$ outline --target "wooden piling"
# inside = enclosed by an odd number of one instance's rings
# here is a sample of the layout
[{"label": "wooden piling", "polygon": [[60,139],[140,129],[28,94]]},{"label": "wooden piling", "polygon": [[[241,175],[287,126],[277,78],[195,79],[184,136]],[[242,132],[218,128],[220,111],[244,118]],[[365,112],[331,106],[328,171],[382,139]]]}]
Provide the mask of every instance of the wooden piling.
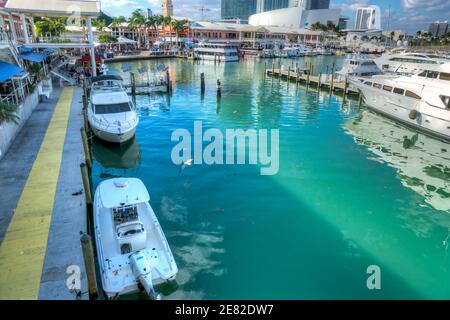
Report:
[{"label": "wooden piling", "polygon": [[130,76],[131,86],[132,94],[135,95],[136,93],[136,89],[135,76],[133,72],[130,72]]},{"label": "wooden piling", "polygon": [[334,88],[334,70],[335,64],[333,64],[331,72],[331,77],[330,92],[330,96],[333,92]]},{"label": "wooden piling", "polygon": [[97,299],[99,294],[97,283],[95,268],[95,263],[94,252],[91,238],[87,233],[83,233],[80,238],[85,266],[86,276],[87,274],[88,285],[89,299]]},{"label": "wooden piling", "polygon": [[287,78],[288,86],[289,84],[290,78],[291,68],[289,65],[288,69]]},{"label": "wooden piling", "polygon": [[86,200],[86,204],[88,208],[92,208],[92,196],[90,183],[88,169],[87,165],[85,163],[81,163],[80,166],[85,195]]},{"label": "wooden piling", "polygon": [[166,73],[167,88],[167,92],[170,94],[172,90],[172,84],[171,82],[169,70],[167,68]]},{"label": "wooden piling", "polygon": [[86,164],[87,164],[90,169],[92,167],[92,163],[90,151],[88,138],[86,132],[87,131],[83,128],[80,129],[83,146],[85,157]]},{"label": "wooden piling", "polygon": [[320,92],[321,84],[321,75],[323,74],[319,73],[318,78],[318,80],[317,91]]},{"label": "wooden piling", "polygon": [[201,78],[201,95],[204,95],[205,93],[205,77],[204,73],[201,73],[200,80]]},{"label": "wooden piling", "polygon": [[221,83],[219,79],[217,81],[217,98],[221,98]]}]

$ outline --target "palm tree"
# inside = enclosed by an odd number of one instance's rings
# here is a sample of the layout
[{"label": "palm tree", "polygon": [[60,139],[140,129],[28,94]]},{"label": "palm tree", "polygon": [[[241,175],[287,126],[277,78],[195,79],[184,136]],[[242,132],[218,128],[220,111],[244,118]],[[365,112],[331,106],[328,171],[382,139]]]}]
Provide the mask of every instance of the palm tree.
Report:
[{"label": "palm tree", "polygon": [[171,24],[171,28],[175,31],[176,35],[176,41],[178,44],[179,33],[184,31],[188,22],[187,20],[173,20]]},{"label": "palm tree", "polygon": [[121,24],[122,24],[128,21],[126,19],[124,16],[120,16],[118,17],[113,19],[112,24],[111,23],[112,28],[116,28],[118,29],[118,33],[119,37],[121,36],[120,27],[121,29]]},{"label": "palm tree", "polygon": [[164,23],[164,27],[169,27],[170,37],[170,43],[172,43],[172,29],[171,25],[172,21],[172,17],[170,16],[164,16],[163,19]]},{"label": "palm tree", "polygon": [[138,41],[139,46],[141,46],[142,42],[142,36],[141,38],[142,28],[145,24],[146,20],[144,16],[141,12],[140,10],[135,10],[132,14],[129,20],[129,27],[132,29],[137,29]]},{"label": "palm tree", "polygon": [[152,16],[149,16],[145,22],[145,26],[148,28],[150,28],[155,31],[156,31],[156,35],[158,38],[158,30],[157,21],[156,17]]}]

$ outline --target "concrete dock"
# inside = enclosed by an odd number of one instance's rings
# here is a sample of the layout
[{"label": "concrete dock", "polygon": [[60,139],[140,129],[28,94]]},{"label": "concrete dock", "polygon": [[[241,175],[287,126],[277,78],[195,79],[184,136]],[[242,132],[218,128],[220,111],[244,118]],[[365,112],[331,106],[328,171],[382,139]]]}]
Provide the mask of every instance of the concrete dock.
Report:
[{"label": "concrete dock", "polygon": [[[0,271],[0,300],[25,299],[29,300],[44,299],[76,299],[76,293],[70,291],[66,283],[70,275],[66,273],[68,267],[73,266],[80,269],[81,293],[88,291],[80,242],[80,231],[86,231],[86,207],[83,193],[83,186],[78,164],[83,160],[83,150],[79,129],[83,126],[82,105],[82,91],[78,88],[55,89],[48,101],[39,104],[0,163],[0,204]],[[85,293],[82,298],[88,298]]]}]

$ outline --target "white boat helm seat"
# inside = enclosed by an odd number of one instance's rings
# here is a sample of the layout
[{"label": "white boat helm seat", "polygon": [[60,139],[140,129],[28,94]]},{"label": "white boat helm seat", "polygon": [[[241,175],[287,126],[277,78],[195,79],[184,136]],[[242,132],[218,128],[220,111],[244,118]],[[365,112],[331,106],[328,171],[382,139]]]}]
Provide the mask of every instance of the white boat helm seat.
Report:
[{"label": "white boat helm seat", "polygon": [[147,233],[141,221],[135,221],[122,224],[116,227],[116,234],[121,253],[125,254],[145,249],[147,244]]}]

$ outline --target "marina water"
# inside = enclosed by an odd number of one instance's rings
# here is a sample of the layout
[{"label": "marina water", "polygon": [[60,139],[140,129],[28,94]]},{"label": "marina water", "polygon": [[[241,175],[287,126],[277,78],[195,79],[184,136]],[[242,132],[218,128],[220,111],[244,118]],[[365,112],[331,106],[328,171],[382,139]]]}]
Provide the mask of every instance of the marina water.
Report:
[{"label": "marina water", "polygon": [[[176,284],[165,299],[357,299],[450,298],[450,263],[449,252],[450,228],[450,145],[426,136],[367,110],[354,100],[342,101],[342,97],[330,96],[313,88],[308,89],[264,76],[264,61],[247,60],[236,63],[195,62],[180,60],[153,60],[127,63],[136,71],[143,66],[153,67],[162,62],[169,66],[173,85],[173,95],[139,95],[134,99],[141,117],[135,140],[121,147],[113,147],[94,141],[93,184],[112,177],[137,177],[143,180],[150,192],[152,206],[160,221],[180,269]],[[195,120],[201,120],[204,128],[233,129],[280,129],[280,169],[276,176],[262,176],[257,165],[196,165],[186,168],[181,175],[171,160],[171,152],[176,143],[171,142],[171,133],[179,127],[193,131]],[[307,61],[314,63],[316,72],[323,72],[335,62],[337,71],[344,61],[333,56],[294,60],[302,66]],[[368,290],[368,266],[379,266],[381,270],[381,290]],[[203,71],[206,79],[206,92],[203,98],[200,94],[200,75]],[[216,100],[216,79],[222,82],[222,99]],[[108,66],[121,75],[122,63]],[[291,65],[293,60],[284,60],[281,64]],[[137,294],[132,299],[145,297]]]}]

